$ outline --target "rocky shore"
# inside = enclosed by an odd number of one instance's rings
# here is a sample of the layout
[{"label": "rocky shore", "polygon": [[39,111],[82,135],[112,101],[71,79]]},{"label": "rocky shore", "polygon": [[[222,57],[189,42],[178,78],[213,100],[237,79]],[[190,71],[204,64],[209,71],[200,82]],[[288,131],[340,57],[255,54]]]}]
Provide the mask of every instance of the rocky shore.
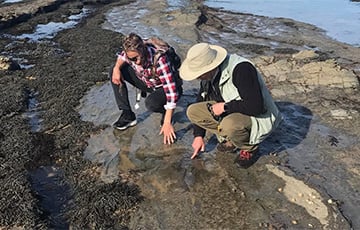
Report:
[{"label": "rocky shore", "polygon": [[[360,229],[359,206],[360,195],[359,164],[360,110],[359,83],[360,69],[359,48],[337,42],[327,37],[316,27],[286,19],[273,19],[245,14],[235,14],[205,7],[197,8],[199,2],[170,11],[164,1],[144,1],[140,7],[133,1],[71,1],[39,0],[0,5],[1,53],[0,83],[1,87],[0,117],[0,229],[236,229]],[[122,34],[109,30],[108,12],[116,8],[135,16],[148,9],[147,16],[137,19],[149,27],[164,31],[164,36],[172,35],[184,42],[174,43],[183,57],[188,47],[197,41],[216,41],[230,50],[251,58],[264,74],[268,85],[285,117],[284,124],[262,146],[263,157],[249,170],[237,169],[232,163],[233,155],[218,155],[213,151],[194,161],[189,160],[191,149],[191,129],[183,111],[177,117],[178,142],[172,147],[159,147],[153,117],[143,112],[140,116],[141,124],[124,134],[115,133],[102,118],[109,119],[110,107],[103,110],[94,110],[86,120],[79,110],[79,106],[87,107],[82,101],[94,88],[97,96],[95,107],[106,103],[104,95],[108,78],[107,73],[121,45]],[[33,33],[37,25],[52,22],[67,22],[70,15],[82,13],[86,9],[87,15],[74,26],[59,32],[52,37],[35,42],[19,35]],[[113,145],[119,141],[120,147],[116,176],[109,180],[103,180],[107,169],[101,161],[84,159],[84,154],[105,155]],[[196,86],[185,84],[185,93],[180,109],[192,102]],[[276,33],[276,27],[286,32]],[[97,137],[100,142],[92,142]]]},{"label": "rocky shore", "polygon": [[[34,6],[32,2],[19,3],[32,12],[27,12],[31,17],[20,24],[16,24],[2,30],[1,48],[2,53],[11,57],[20,57],[34,67],[15,71],[1,70],[1,104],[0,159],[1,183],[0,228],[41,229],[65,229],[71,226],[78,230],[93,226],[97,228],[111,226],[118,229],[125,227],[132,209],[142,199],[136,186],[119,180],[109,185],[96,180],[96,168],[84,159],[82,153],[90,133],[98,130],[91,123],[80,121],[78,112],[74,109],[81,98],[90,87],[107,80],[107,76],[103,73],[114,59],[114,54],[118,49],[121,35],[101,29],[98,25],[104,20],[101,12],[107,6],[96,0],[89,6],[93,13],[75,29],[61,32],[55,39],[37,43],[25,39],[16,41],[3,35],[12,34],[16,35],[33,31],[36,25],[63,20],[75,12],[79,12],[83,7],[87,7],[86,3],[77,2],[37,1]],[[57,177],[55,184],[44,184],[52,187],[48,189],[60,194],[52,194],[52,197],[40,197],[38,189],[45,189],[31,179],[39,171],[51,166],[53,170],[48,174]],[[41,132],[32,132],[29,123],[29,118],[24,115],[31,109],[29,102],[36,97],[36,108],[41,124]],[[51,202],[57,196],[62,196],[65,201]],[[8,8],[1,8],[2,15],[8,13]],[[50,202],[43,207],[44,200]]]}]

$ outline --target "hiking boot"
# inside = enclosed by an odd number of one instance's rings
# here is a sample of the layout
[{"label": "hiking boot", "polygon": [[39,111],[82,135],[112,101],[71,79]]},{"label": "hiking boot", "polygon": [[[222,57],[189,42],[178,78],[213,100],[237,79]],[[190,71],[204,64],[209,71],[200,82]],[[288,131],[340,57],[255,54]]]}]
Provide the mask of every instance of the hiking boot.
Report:
[{"label": "hiking boot", "polygon": [[130,111],[127,111],[125,109],[119,118],[113,125],[113,127],[119,130],[124,130],[128,128],[128,127],[135,126],[137,123],[136,117],[134,112]]},{"label": "hiking boot", "polygon": [[220,142],[217,146],[217,150],[220,152],[229,153],[234,153],[237,149],[237,147],[233,145],[230,141],[225,141],[221,143]]},{"label": "hiking boot", "polygon": [[252,152],[244,150],[240,150],[239,155],[235,158],[234,163],[236,163],[239,167],[243,168],[247,168],[254,164],[258,159],[260,157],[258,153],[259,152],[257,148],[256,150],[252,151]]}]

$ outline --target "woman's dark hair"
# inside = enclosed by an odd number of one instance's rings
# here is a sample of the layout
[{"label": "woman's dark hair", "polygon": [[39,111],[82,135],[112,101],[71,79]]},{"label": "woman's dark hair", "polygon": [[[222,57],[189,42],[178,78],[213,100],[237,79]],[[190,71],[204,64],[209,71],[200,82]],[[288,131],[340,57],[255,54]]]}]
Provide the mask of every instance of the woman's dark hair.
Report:
[{"label": "woman's dark hair", "polygon": [[144,54],[145,46],[145,45],[141,37],[138,35],[134,33],[130,33],[130,34],[124,37],[122,46],[124,51],[135,51],[141,54]]}]

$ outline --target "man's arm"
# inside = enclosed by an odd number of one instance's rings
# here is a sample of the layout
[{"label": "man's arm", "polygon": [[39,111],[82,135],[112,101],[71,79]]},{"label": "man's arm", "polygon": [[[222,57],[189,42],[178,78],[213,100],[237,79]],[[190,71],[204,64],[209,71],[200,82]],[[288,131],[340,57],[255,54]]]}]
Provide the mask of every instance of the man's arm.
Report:
[{"label": "man's arm", "polygon": [[251,63],[247,62],[242,62],[235,67],[232,78],[234,84],[237,88],[242,100],[234,100],[226,103],[227,107],[229,113],[238,112],[251,116],[259,115],[265,112],[264,104],[260,86],[258,79],[257,72],[255,68]]},{"label": "man's arm", "polygon": [[[195,124],[192,124],[193,128],[193,133],[194,137],[204,137],[206,133],[206,130]],[[203,92],[204,94],[204,86],[203,81],[200,85],[200,88],[198,93],[197,96],[196,102],[200,102],[204,101]]]}]

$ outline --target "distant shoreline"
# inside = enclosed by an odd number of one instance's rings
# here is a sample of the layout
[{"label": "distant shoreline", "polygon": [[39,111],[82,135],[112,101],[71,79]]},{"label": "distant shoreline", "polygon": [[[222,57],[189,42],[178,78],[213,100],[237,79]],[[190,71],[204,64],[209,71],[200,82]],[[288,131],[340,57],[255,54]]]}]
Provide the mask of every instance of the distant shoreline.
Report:
[{"label": "distant shoreline", "polygon": [[[327,6],[323,6],[321,10],[316,7],[309,7],[309,4],[318,4],[320,3],[304,1],[287,3],[285,7],[281,1],[262,2],[260,5],[259,1],[254,1],[230,0],[225,2],[210,1],[206,1],[206,5],[213,7],[236,12],[248,13],[273,18],[287,18],[314,25],[325,31],[327,35],[341,42],[346,43],[355,47],[360,47],[360,19],[358,16],[360,13],[360,1],[332,1],[328,2]],[[239,6],[247,9],[242,11]]]}]

